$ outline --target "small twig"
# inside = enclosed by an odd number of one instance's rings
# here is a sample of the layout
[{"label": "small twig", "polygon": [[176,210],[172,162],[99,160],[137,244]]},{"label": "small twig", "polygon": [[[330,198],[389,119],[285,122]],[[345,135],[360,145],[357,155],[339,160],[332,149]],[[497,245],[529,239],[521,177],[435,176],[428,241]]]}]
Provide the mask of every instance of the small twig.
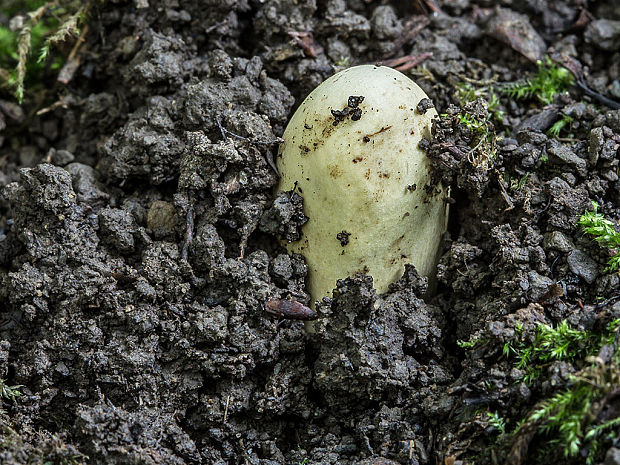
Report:
[{"label": "small twig", "polygon": [[402,72],[410,69],[420,64],[427,59],[432,56],[432,53],[428,52],[417,55],[408,55],[397,58],[392,59],[383,61],[378,64],[385,66],[393,67],[394,69]]},{"label": "small twig", "polygon": [[567,33],[581,30],[585,28],[589,23],[595,19],[593,15],[586,9],[582,7],[576,21],[570,26],[567,29],[554,31],[554,33]]},{"label": "small twig", "polygon": [[223,419],[223,423],[224,425],[227,421],[227,418],[229,406],[230,398],[230,393],[227,397],[225,407],[224,415]]},{"label": "small twig", "polygon": [[236,134],[224,128],[220,121],[219,117],[216,117],[216,122],[224,140],[227,140],[227,135],[229,135],[238,139],[246,141],[249,141],[249,139],[242,136]]},{"label": "small twig", "polygon": [[205,33],[207,33],[207,34],[220,27],[228,23],[228,19],[225,19],[205,29]]},{"label": "small twig", "polygon": [[183,245],[182,254],[182,258],[185,262],[188,257],[188,249],[193,239],[193,231],[194,223],[193,210],[190,206],[187,211],[186,216],[186,222],[187,224],[186,229],[185,240]]},{"label": "small twig", "polygon": [[434,13],[439,14],[443,14],[443,12],[439,6],[432,0],[424,0],[424,2],[429,9]]},{"label": "small twig", "polygon": [[276,139],[265,141],[251,141],[255,144],[260,145],[267,145],[280,144],[284,142],[284,139],[279,137],[274,138]]},{"label": "small twig", "polygon": [[87,23],[83,28],[81,33],[78,38],[68,57],[68,61],[74,58],[78,51],[81,45],[85,42],[85,38],[89,30],[89,26]]},{"label": "small twig", "polygon": [[[238,135],[223,127],[218,117],[216,117],[216,122],[224,140],[228,139],[227,135],[231,136],[242,141],[259,145],[269,145],[280,144],[284,142],[284,139],[277,137],[273,140],[265,141],[252,140],[246,137]],[[264,157],[266,162],[273,170],[278,177],[279,173],[275,164],[273,160],[271,153],[264,154]]]},{"label": "small twig", "polygon": [[430,24],[430,20],[427,15],[416,15],[406,21],[403,28],[405,32],[393,42],[392,49],[393,51],[383,57],[387,59],[406,45],[426,27]]},{"label": "small twig", "polygon": [[243,237],[241,241],[240,240],[239,248],[240,250],[239,255],[237,258],[237,260],[242,260],[244,259],[245,249],[246,248],[249,237]]},{"label": "small twig", "polygon": [[86,35],[89,29],[87,24],[83,29],[68,57],[64,65],[58,74],[57,81],[66,86],[73,78],[81,62],[81,56],[77,54],[84,44]]},{"label": "small twig", "polygon": [[456,157],[457,160],[460,160],[464,158],[467,158],[468,155],[462,149],[451,143],[447,142],[443,142],[438,144],[437,145],[437,146],[443,149],[445,149],[449,152]]},{"label": "small twig", "polygon": [[477,80],[460,73],[455,73],[456,76],[463,81],[480,87],[492,85],[497,83],[499,75],[495,74],[489,79]]},{"label": "small twig", "polygon": [[506,190],[504,186],[502,181],[498,179],[498,183],[500,187],[500,192],[503,198],[507,204],[509,206],[503,211],[509,211],[513,209],[514,209],[514,204],[512,201],[512,199]]},{"label": "small twig", "polygon": [[620,109],[620,103],[601,94],[593,90],[587,85],[581,63],[576,59],[567,55],[563,54],[562,55],[551,58],[554,62],[567,69],[574,77],[576,86],[580,88],[585,94],[591,97],[600,103],[612,109]]},{"label": "small twig", "polygon": [[620,103],[605,96],[593,90],[587,86],[584,79],[576,79],[576,84],[579,88],[583,90],[585,94],[591,97],[600,103],[612,109],[620,109]]},{"label": "small twig", "polygon": [[227,135],[240,140],[253,143],[257,145],[270,145],[283,143],[284,139],[277,137],[275,139],[266,141],[254,140],[237,134],[227,129],[223,126],[218,118],[216,118],[216,122],[224,140],[227,140]]},{"label": "small twig", "polygon": [[597,310],[612,304],[619,300],[620,300],[620,293],[617,293],[609,298],[602,301],[595,305],[594,309]]},{"label": "small twig", "polygon": [[41,109],[36,112],[36,115],[39,116],[54,110],[59,107],[67,108],[67,104],[64,100],[62,96],[61,95],[60,99],[55,102],[47,107]]}]

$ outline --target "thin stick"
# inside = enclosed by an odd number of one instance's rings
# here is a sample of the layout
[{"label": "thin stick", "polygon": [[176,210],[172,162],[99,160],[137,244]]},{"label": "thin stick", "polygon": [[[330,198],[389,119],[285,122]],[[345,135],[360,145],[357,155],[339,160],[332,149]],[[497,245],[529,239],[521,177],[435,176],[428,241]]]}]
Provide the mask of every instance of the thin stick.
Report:
[{"label": "thin stick", "polygon": [[227,418],[229,406],[230,398],[230,393],[227,397],[225,408],[224,416],[223,420],[223,424],[225,424],[227,422]]}]

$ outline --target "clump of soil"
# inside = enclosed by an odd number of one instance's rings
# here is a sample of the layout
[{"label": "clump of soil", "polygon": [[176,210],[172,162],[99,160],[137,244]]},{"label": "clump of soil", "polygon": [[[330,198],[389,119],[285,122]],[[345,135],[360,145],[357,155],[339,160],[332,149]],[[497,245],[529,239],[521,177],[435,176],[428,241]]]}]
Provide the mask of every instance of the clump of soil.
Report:
[{"label": "clump of soil", "polygon": [[[20,108],[5,88],[0,99],[0,301],[0,460],[4,463],[338,464],[579,463],[590,451],[586,441],[573,458],[549,449],[534,425],[511,434],[537,403],[571,386],[571,375],[585,368],[585,358],[549,363],[528,381],[504,347],[535,341],[538,325],[566,322],[578,330],[599,333],[620,314],[620,277],[603,271],[610,253],[583,234],[576,221],[595,201],[607,219],[620,219],[620,111],[614,106],[620,96],[620,10],[610,3],[554,2],[421,1],[303,0],[177,2],[120,0],[94,4],[77,71],[68,85],[53,82],[31,90]],[[350,65],[385,62],[410,75],[428,94],[440,114],[424,147],[433,162],[435,179],[451,187],[451,216],[436,281],[429,284],[411,266],[384,296],[375,294],[370,276],[358,275],[340,281],[332,297],[318,303],[314,332],[307,332],[302,321],[280,319],[264,310],[268,299],[291,299],[310,306],[304,283],[307,270],[302,256],[288,255],[279,240],[299,240],[305,221],[302,192],[274,193],[277,177],[274,156],[288,118],[307,93],[331,74]],[[569,57],[576,84],[544,104],[534,96],[517,100],[501,88],[535,73],[544,55]],[[620,464],[620,446],[611,435],[594,456],[594,463]],[[617,385],[600,404],[597,422],[618,418]],[[609,344],[598,355],[602,366],[612,366]],[[548,130],[565,117],[567,122],[556,135]]]}]

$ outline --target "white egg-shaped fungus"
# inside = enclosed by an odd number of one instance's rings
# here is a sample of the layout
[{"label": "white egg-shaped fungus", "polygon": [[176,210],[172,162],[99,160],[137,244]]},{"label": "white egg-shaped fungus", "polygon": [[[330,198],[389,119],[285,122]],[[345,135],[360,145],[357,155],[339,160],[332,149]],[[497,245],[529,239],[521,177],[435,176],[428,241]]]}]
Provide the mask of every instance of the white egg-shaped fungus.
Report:
[{"label": "white egg-shaped fungus", "polygon": [[308,264],[308,286],[313,301],[331,294],[338,280],[360,272],[372,275],[376,289],[381,292],[402,275],[405,263],[413,264],[420,275],[432,277],[435,272],[440,244],[447,220],[446,189],[432,180],[429,172],[430,162],[418,143],[424,138],[430,138],[431,121],[437,114],[424,91],[405,75],[389,67],[363,65],[344,70],[327,79],[307,97],[294,114],[284,133],[277,160],[277,164],[281,177],[278,189],[284,191],[296,190],[304,199],[304,214],[310,218],[304,226],[301,240],[287,245],[288,251],[303,254]]}]

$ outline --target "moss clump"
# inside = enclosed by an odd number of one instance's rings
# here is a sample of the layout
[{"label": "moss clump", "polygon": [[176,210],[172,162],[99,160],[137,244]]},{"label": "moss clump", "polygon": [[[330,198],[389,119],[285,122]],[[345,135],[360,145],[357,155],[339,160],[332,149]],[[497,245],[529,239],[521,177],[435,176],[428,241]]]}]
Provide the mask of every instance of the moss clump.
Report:
[{"label": "moss clump", "polygon": [[[617,351],[612,361],[606,362],[599,359],[593,364],[583,369],[573,376],[568,388],[541,402],[521,425],[517,434],[517,439],[521,433],[527,436],[529,431],[533,431],[538,438],[545,441],[545,450],[554,453],[559,449],[566,458],[586,457],[586,464],[595,463],[602,459],[603,446],[617,437],[617,432],[620,425],[620,416],[613,402],[614,395],[620,388],[620,358]],[[516,440],[514,444],[518,448],[524,446],[524,442]],[[523,456],[523,451],[515,451],[513,445],[513,452]]]},{"label": "moss clump", "polygon": [[620,319],[615,319],[610,322],[602,333],[593,331],[581,330],[571,327],[565,319],[555,326],[543,324],[537,325],[534,341],[528,345],[522,341],[522,330],[517,326],[516,339],[505,343],[503,350],[505,356],[515,360],[515,367],[524,372],[523,380],[529,385],[540,376],[543,368],[555,361],[567,361],[572,362],[583,359],[598,352],[602,346],[613,342],[617,330],[620,326]]},{"label": "moss clump", "polygon": [[535,98],[544,104],[548,104],[552,103],[556,95],[567,90],[569,86],[573,84],[574,79],[568,70],[555,64],[548,56],[544,60],[537,61],[538,70],[531,78],[501,87],[500,90],[516,99]]},{"label": "moss clump", "polygon": [[616,223],[605,218],[602,214],[598,213],[598,204],[593,202],[593,211],[585,211],[583,215],[579,219],[578,223],[582,228],[583,232],[592,236],[595,241],[602,247],[615,251],[615,253],[608,261],[604,272],[614,272],[620,269],[620,255],[617,250],[620,246],[620,233],[616,229]]},{"label": "moss clump", "polygon": [[42,81],[44,73],[47,69],[56,70],[60,69],[64,61],[60,56],[50,57],[50,51],[51,47],[62,43],[72,36],[77,36],[80,32],[80,26],[84,21],[91,3],[75,0],[67,2],[37,0],[33,1],[12,2],[6,10],[7,14],[16,14],[21,11],[29,11],[15,22],[14,30],[6,27],[0,27],[0,76],[7,86],[13,90],[17,99],[21,103],[23,99],[26,82],[33,86]]}]

